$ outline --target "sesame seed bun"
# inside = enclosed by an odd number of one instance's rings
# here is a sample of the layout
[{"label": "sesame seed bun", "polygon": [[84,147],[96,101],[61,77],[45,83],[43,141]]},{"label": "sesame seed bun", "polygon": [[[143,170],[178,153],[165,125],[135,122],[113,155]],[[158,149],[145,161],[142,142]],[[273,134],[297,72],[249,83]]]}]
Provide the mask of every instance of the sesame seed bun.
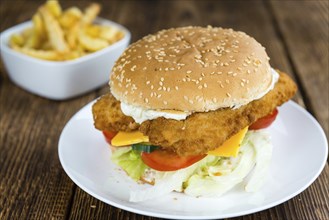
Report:
[{"label": "sesame seed bun", "polygon": [[268,90],[272,82],[272,78],[269,60],[264,48],[253,38],[242,32],[238,32],[231,29],[194,27],[183,27],[173,29],[163,30],[153,35],[147,36],[128,47],[116,63],[110,78],[111,91],[115,98],[122,102],[148,109],[167,109],[202,112],[246,104]]}]

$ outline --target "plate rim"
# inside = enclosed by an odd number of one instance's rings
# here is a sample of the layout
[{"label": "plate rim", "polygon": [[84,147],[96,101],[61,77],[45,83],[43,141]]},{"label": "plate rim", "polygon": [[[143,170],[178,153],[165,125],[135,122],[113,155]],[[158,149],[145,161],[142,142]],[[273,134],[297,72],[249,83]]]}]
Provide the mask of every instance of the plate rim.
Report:
[{"label": "plate rim", "polygon": [[323,129],[317,120],[305,109],[292,100],[290,100],[283,105],[291,105],[295,109],[303,113],[315,125],[324,141],[324,156],[321,165],[310,181],[298,190],[288,196],[271,203],[250,209],[238,212],[232,213],[213,215],[203,215],[187,216],[170,214],[166,214],[141,210],[132,207],[126,206],[103,197],[98,195],[91,190],[90,190],[82,184],[68,171],[67,166],[63,158],[61,151],[63,139],[63,135],[68,128],[70,123],[75,120],[78,115],[87,108],[89,108],[94,104],[98,98],[88,103],[81,108],[71,117],[62,130],[58,143],[58,153],[60,162],[62,167],[65,172],[74,183],[75,184],[84,191],[95,198],[107,204],[115,207],[121,209],[138,214],[154,217],[172,219],[213,219],[224,218],[237,217],[250,214],[256,213],[273,207],[283,203],[293,198],[302,192],[315,182],[325,167],[328,156],[328,141]]}]

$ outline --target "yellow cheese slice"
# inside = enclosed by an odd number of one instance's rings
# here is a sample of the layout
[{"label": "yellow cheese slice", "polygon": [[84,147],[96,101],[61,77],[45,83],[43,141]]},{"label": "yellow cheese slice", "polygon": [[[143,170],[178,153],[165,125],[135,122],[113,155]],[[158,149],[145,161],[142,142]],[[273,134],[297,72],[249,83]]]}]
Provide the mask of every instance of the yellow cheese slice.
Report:
[{"label": "yellow cheese slice", "polygon": [[143,135],[144,134],[138,131],[133,131],[135,132],[118,132],[118,134],[112,139],[111,144],[114,146],[123,146],[130,145],[143,142],[148,142],[149,140],[149,138],[148,137]]},{"label": "yellow cheese slice", "polygon": [[225,141],[223,145],[222,145],[216,149],[208,152],[209,155],[221,156],[228,157],[232,156],[235,157],[237,156],[239,151],[240,145],[245,135],[248,130],[248,127],[246,127],[240,131],[236,134],[226,141]]},{"label": "yellow cheese slice", "polygon": [[[208,152],[209,155],[220,156],[229,157],[231,156],[236,157],[239,151],[240,145],[245,135],[248,130],[248,127],[246,127],[233,136],[229,139],[222,145],[216,149]],[[149,138],[142,133],[138,131],[133,131],[135,132],[118,132],[118,134],[112,139],[111,143],[112,145],[117,147],[121,146],[125,146],[149,141]]]}]

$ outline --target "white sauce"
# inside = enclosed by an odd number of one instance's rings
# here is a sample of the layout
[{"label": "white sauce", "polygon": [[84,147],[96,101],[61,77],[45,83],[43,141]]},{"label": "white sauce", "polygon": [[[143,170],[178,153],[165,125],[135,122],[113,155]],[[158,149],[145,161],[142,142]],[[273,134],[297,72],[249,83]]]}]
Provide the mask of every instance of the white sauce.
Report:
[{"label": "white sauce", "polygon": [[[279,78],[279,74],[272,68],[271,69],[272,78],[271,85],[262,93],[261,93],[252,100],[257,100],[261,98],[271,90],[273,89],[275,85]],[[231,109],[237,109],[241,107],[243,105],[236,105]]]},{"label": "white sauce", "polygon": [[265,92],[259,94],[254,100],[260,99],[261,98],[271,90],[273,89],[275,85],[279,78],[279,74],[272,68],[271,67],[272,80],[271,84]]},{"label": "white sauce", "polygon": [[151,120],[156,118],[163,117],[168,119],[183,120],[187,118],[192,112],[180,112],[180,111],[176,113],[172,112],[160,111],[148,109],[143,109],[143,108],[131,105],[121,102],[121,109],[124,114],[128,116],[131,116],[135,121],[136,122],[141,124],[143,122],[147,120]]},{"label": "white sauce", "polygon": [[[131,116],[135,121],[136,122],[140,124],[145,121],[148,120],[157,119],[155,118],[163,117],[167,119],[181,120],[185,120],[188,116],[192,114],[194,112],[187,112],[179,111],[175,112],[146,109],[137,106],[126,104],[128,103],[121,102],[121,109],[124,114],[128,116]],[[277,82],[279,78],[279,74],[272,68],[271,69],[272,76],[272,80],[271,84],[266,91],[258,95],[254,100],[260,99],[262,97],[274,88],[275,83]],[[242,106],[240,105],[236,106],[232,109],[236,109]]]}]

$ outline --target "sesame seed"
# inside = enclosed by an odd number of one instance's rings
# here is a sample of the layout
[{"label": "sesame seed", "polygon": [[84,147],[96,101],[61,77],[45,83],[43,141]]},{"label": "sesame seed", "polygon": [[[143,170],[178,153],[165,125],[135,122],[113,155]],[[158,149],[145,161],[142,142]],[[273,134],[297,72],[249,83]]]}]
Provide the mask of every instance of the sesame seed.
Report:
[{"label": "sesame seed", "polygon": [[178,90],[179,89],[178,86],[175,86],[175,89]]},{"label": "sesame seed", "polygon": [[189,73],[188,74],[193,72],[190,70],[189,70],[185,73]]},{"label": "sesame seed", "polygon": [[162,76],[160,79],[163,83],[164,79]]},{"label": "sesame seed", "polygon": [[230,93],[226,93],[227,96],[230,97],[231,97],[231,94]]},{"label": "sesame seed", "polygon": [[150,81],[147,81],[146,83],[147,85],[150,84]]},{"label": "sesame seed", "polygon": [[168,103],[167,101],[163,101],[163,102],[166,106]]},{"label": "sesame seed", "polygon": [[149,102],[148,99],[149,98],[145,98],[144,100],[147,104]]},{"label": "sesame seed", "polygon": [[158,93],[157,98],[160,98],[161,96],[161,94],[159,94]]},{"label": "sesame seed", "polygon": [[203,86],[205,87],[203,88],[207,88],[207,84],[205,82]]},{"label": "sesame seed", "polygon": [[136,67],[136,65],[134,65],[131,69],[132,72],[135,71]]},{"label": "sesame seed", "polygon": [[160,86],[163,86],[163,82],[161,80],[159,83]]}]

